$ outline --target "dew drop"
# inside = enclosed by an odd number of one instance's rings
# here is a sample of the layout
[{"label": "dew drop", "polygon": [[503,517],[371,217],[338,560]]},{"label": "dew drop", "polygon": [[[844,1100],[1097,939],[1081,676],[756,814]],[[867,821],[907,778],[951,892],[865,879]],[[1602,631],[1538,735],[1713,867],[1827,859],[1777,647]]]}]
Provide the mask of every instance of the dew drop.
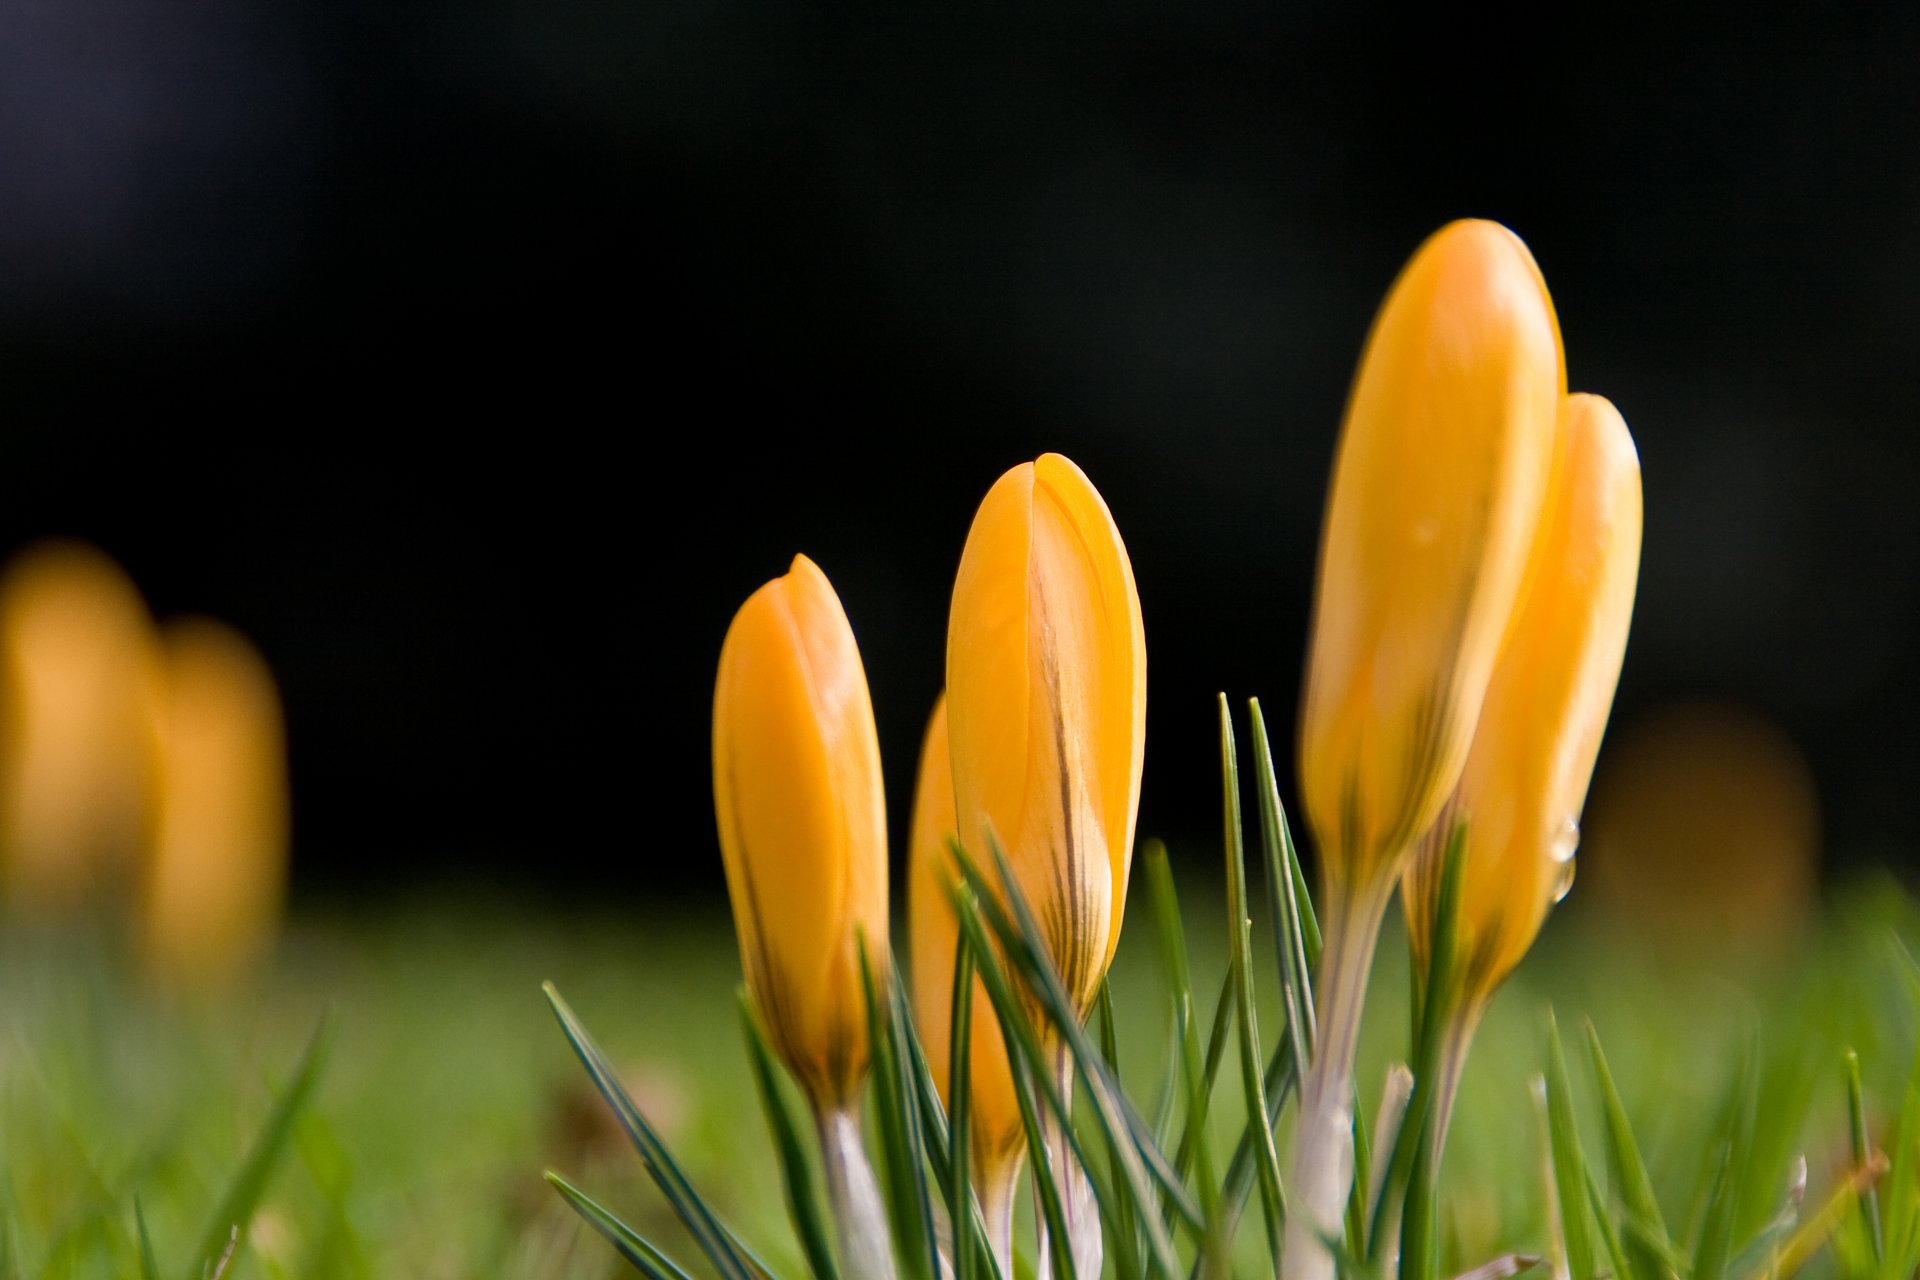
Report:
[{"label": "dew drop", "polygon": [[1557,865],[1557,875],[1552,887],[1551,901],[1556,905],[1566,897],[1572,886],[1575,878],[1576,860],[1570,857],[1564,862]]},{"label": "dew drop", "polygon": [[1575,877],[1576,861],[1575,855],[1579,844],[1580,830],[1576,818],[1567,817],[1550,843],[1548,851],[1550,858],[1556,867],[1556,877],[1553,883],[1551,899],[1556,904],[1565,898],[1571,888]]}]

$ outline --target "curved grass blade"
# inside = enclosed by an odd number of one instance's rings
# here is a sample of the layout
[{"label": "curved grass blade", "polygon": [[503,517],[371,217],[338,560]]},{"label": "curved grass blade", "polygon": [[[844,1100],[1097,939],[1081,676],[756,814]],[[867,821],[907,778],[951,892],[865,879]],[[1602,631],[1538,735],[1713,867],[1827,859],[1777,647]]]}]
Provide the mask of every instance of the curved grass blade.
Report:
[{"label": "curved grass blade", "polygon": [[614,1246],[623,1257],[651,1280],[691,1280],[690,1276],[667,1255],[628,1226],[611,1212],[556,1172],[549,1169],[544,1176],[575,1212]]},{"label": "curved grass blade", "polygon": [[763,1105],[782,1162],[787,1203],[793,1226],[817,1280],[839,1280],[830,1243],[831,1233],[824,1216],[802,1126],[797,1123],[779,1084],[780,1073],[744,987],[738,998],[749,1055]]},{"label": "curved grass blade", "polygon": [[[1870,1161],[1872,1150],[1867,1123],[1859,1057],[1855,1050],[1848,1048],[1844,1056],[1848,1098],[1849,1132],[1853,1161],[1855,1167],[1863,1167]],[[1871,1248],[1873,1261],[1877,1267],[1885,1262],[1885,1245],[1878,1196],[1877,1186],[1869,1186],[1863,1192],[1860,1199],[1864,1229]]]},{"label": "curved grass blade", "polygon": [[[1212,1080],[1204,1066],[1194,1016],[1193,998],[1187,952],[1179,911],[1177,892],[1164,846],[1156,844],[1147,848],[1146,870],[1162,957],[1172,999],[1179,1082],[1184,1085],[1186,1116],[1174,1164],[1178,1171],[1194,1170],[1201,1213],[1210,1239],[1218,1237],[1221,1209],[1207,1124]],[[1223,1045],[1232,1012],[1230,974],[1215,1012],[1215,1041]]]},{"label": "curved grass blade", "polygon": [[1597,1273],[1586,1185],[1589,1175],[1580,1140],[1570,1089],[1563,1045],[1552,1011],[1548,1013],[1548,1069],[1545,1082],[1554,1189],[1560,1212],[1561,1239],[1571,1280],[1592,1280]]},{"label": "curved grass blade", "polygon": [[874,1110],[879,1122],[891,1193],[895,1250],[909,1266],[908,1275],[917,1280],[935,1280],[939,1267],[917,1093],[910,1076],[911,1068],[889,996],[883,993],[862,939],[860,963],[868,1014],[870,1052],[873,1066]]},{"label": "curved grass blade", "polygon": [[723,1280],[753,1280],[753,1273],[730,1231],[725,1228],[690,1183],[658,1135],[630,1098],[607,1058],[551,982],[541,986],[570,1044],[640,1155],[650,1175]]},{"label": "curved grass blade", "polygon": [[[1223,1233],[1228,1240],[1233,1238],[1256,1181],[1253,1130],[1250,1125],[1243,1132],[1228,1165],[1223,1194]],[[1268,1102],[1269,1124],[1277,1125],[1286,1100],[1297,1081],[1289,1044],[1283,1039],[1269,1059],[1264,1079]],[[1198,1280],[1198,1266],[1189,1273],[1192,1280]]]},{"label": "curved grass blade", "polygon": [[[1116,1244],[1115,1269],[1116,1280],[1141,1280],[1144,1274],[1140,1257],[1146,1245],[1131,1202],[1122,1197],[1117,1204],[1112,1234]],[[1109,980],[1103,978],[1095,1002],[1095,1016],[1099,1032],[1099,1045],[1102,1058],[1118,1085],[1119,1081],[1119,1062],[1118,1039]],[[1118,1177],[1120,1157],[1110,1140],[1108,1144],[1110,1177]]]},{"label": "curved grass blade", "polygon": [[[1063,1280],[1076,1280],[1061,1191],[1044,1142],[1035,1097],[1041,1095],[1059,1118],[1077,1159],[1086,1164],[1071,1125],[1065,1121],[1066,1107],[1048,1070],[1035,1030],[1019,1005],[997,956],[988,947],[977,898],[963,882],[953,885],[952,895],[961,934],[973,955],[1007,1047],[1028,1149],[1029,1165],[1055,1275]],[[1109,1203],[1096,1183],[1102,1207]]]},{"label": "curved grass blade", "polygon": [[1612,1267],[1612,1276],[1620,1280],[1644,1280],[1635,1259],[1629,1255],[1611,1221],[1605,1199],[1590,1168],[1586,1172],[1583,1200],[1588,1203],[1596,1224],[1599,1236]]},{"label": "curved grass blade", "polygon": [[974,958],[964,936],[956,932],[950,1011],[948,1080],[951,1109],[948,1122],[948,1200],[950,1221],[953,1225],[953,1258],[954,1280],[974,1280],[977,1253],[972,1224],[974,1213],[970,1167],[971,1035]]},{"label": "curved grass blade", "polygon": [[271,1179],[288,1148],[296,1121],[312,1098],[334,1042],[334,1020],[330,1015],[323,1017],[309,1041],[292,1080],[274,1104],[239,1169],[233,1175],[203,1235],[195,1257],[198,1267],[216,1263],[233,1249],[233,1241],[244,1234]]},{"label": "curved grass blade", "polygon": [[[1218,695],[1224,797],[1223,814],[1230,939],[1229,965],[1239,1029],[1240,1061],[1255,1168],[1259,1184],[1271,1258],[1277,1266],[1282,1250],[1284,1213],[1277,1150],[1267,1112],[1257,1019],[1251,987],[1250,919],[1246,887],[1244,845],[1236,749],[1227,697]],[[1301,1046],[1296,1027],[1292,1044],[1297,1057]]]},{"label": "curved grass blade", "polygon": [[[160,1280],[160,1271],[140,1200],[137,1196],[134,1201],[137,1236],[141,1266],[142,1280]],[[11,1274],[11,1268],[0,1269],[0,1274]]]},{"label": "curved grass blade", "polygon": [[[1111,1134],[1128,1133],[1131,1140],[1116,1146],[1122,1157],[1122,1184],[1142,1211],[1153,1204],[1152,1184],[1157,1183],[1191,1230],[1200,1231],[1204,1225],[1196,1205],[1170,1163],[1151,1141],[1151,1133],[1122,1097],[1091,1046],[1043,944],[1040,931],[997,844],[991,846],[1001,884],[1005,885],[1013,919],[1001,910],[976,866],[961,851],[958,866],[972,891],[978,915],[993,928],[1008,957],[1016,963],[1042,1011],[1061,1036],[1093,1102],[1096,1122]],[[1160,1270],[1173,1275],[1176,1264],[1171,1243],[1154,1215],[1146,1215],[1150,1244]]]},{"label": "curved grass blade", "polygon": [[[1312,907],[1304,892],[1304,879],[1280,797],[1276,769],[1259,699],[1249,699],[1269,897],[1283,990],[1287,993],[1286,1028],[1296,1061],[1309,1061],[1316,1029],[1306,931],[1312,920]],[[1317,925],[1313,950],[1318,952]]]},{"label": "curved grass blade", "polygon": [[1600,1087],[1609,1146],[1609,1163],[1625,1214],[1628,1247],[1641,1249],[1643,1266],[1651,1276],[1675,1269],[1672,1260],[1678,1256],[1659,1209],[1652,1183],[1610,1071],[1595,1028],[1590,1021],[1585,1024],[1586,1037],[1595,1075]]}]

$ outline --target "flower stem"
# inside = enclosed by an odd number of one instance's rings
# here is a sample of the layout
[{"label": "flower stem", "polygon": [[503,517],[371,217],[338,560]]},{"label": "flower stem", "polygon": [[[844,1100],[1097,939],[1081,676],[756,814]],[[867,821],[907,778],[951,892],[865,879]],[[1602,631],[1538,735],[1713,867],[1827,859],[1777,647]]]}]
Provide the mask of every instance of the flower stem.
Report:
[{"label": "flower stem", "polygon": [[854,1107],[849,1105],[818,1113],[818,1130],[829,1197],[835,1222],[839,1261],[845,1280],[894,1280],[890,1231],[877,1183],[864,1151]]},{"label": "flower stem", "polygon": [[1344,1212],[1353,1177],[1353,1069],[1359,1028],[1373,954],[1393,883],[1389,880],[1346,901],[1329,916],[1315,999],[1318,1029],[1315,1052],[1303,1083],[1288,1186],[1293,1196],[1279,1272],[1283,1280],[1333,1280],[1335,1259],[1325,1242],[1342,1238]]},{"label": "flower stem", "polygon": [[1018,1177],[1021,1162],[1017,1154],[991,1171],[981,1167],[981,1177],[976,1187],[987,1238],[1003,1280],[1014,1280],[1013,1249],[1014,1215]]},{"label": "flower stem", "polygon": [[[1104,1242],[1098,1210],[1089,1176],[1075,1158],[1066,1124],[1048,1110],[1041,1110],[1042,1140],[1062,1195],[1062,1209],[1077,1280],[1098,1280],[1104,1257]],[[1063,1046],[1059,1048],[1052,1068],[1063,1099],[1070,1108],[1073,1096],[1074,1070],[1070,1052]],[[1038,1280],[1050,1280],[1052,1268],[1044,1219],[1039,1223]]]}]

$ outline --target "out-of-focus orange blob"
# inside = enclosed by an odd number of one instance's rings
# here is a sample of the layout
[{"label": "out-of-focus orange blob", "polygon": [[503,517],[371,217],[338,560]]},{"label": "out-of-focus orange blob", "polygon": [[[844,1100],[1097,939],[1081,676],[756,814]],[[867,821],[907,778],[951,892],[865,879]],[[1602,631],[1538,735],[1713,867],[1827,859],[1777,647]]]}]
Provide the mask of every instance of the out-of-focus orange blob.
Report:
[{"label": "out-of-focus orange blob", "polygon": [[1797,936],[1816,907],[1820,832],[1817,790],[1803,753],[1779,727],[1753,711],[1727,702],[1674,704],[1645,714],[1612,737],[1594,782],[1586,813],[1581,875],[1593,909],[1659,937],[1702,944],[1769,947]]},{"label": "out-of-focus orange blob", "polygon": [[0,584],[0,852],[5,897],[25,913],[66,910],[97,901],[106,887],[124,878],[145,840],[153,776],[152,700],[156,666],[153,624],[134,585],[110,558],[83,544],[57,542],[30,548],[15,559]]},{"label": "out-of-focus orange blob", "polygon": [[244,970],[271,942],[281,910],[288,864],[289,812],[284,726],[277,689],[266,663],[247,640],[224,624],[195,618],[170,625],[164,637],[162,672],[156,715],[161,763],[154,835],[143,893],[143,943],[148,964],[164,977],[194,983],[220,980]]}]

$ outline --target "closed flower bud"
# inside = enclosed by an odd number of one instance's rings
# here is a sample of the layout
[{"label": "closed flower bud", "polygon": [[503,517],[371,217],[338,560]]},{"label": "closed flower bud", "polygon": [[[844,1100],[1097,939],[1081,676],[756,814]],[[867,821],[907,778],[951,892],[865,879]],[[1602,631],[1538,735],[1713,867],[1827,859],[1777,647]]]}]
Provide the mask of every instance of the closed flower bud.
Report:
[{"label": "closed flower bud", "polygon": [[0,587],[0,683],[0,867],[8,900],[19,910],[67,910],[100,903],[103,893],[118,895],[147,839],[153,780],[152,698],[157,658],[154,628],[136,588],[113,560],[84,544],[50,543],[26,551],[10,566]]},{"label": "closed flower bud", "polygon": [[1580,814],[1621,668],[1636,587],[1642,528],[1641,472],[1632,438],[1614,406],[1596,395],[1573,395],[1566,401],[1567,460],[1543,524],[1529,590],[1495,670],[1457,791],[1408,870],[1404,896],[1415,953],[1425,965],[1446,845],[1455,826],[1466,824],[1457,932],[1468,999],[1484,998],[1510,973],[1532,943],[1548,910],[1570,885]]},{"label": "closed flower bud", "polygon": [[1145,649],[1139,601],[1128,557],[1106,504],[1076,465],[1050,453],[1003,474],[981,503],[964,549],[953,594],[947,653],[949,732],[959,839],[982,866],[991,866],[987,841],[997,841],[1040,926],[1066,988],[1084,1012],[1096,993],[1117,943],[1132,851],[1143,756],[1145,712]]},{"label": "closed flower bud", "polygon": [[818,1110],[838,1109],[851,1098],[866,1069],[868,1056],[864,996],[859,964],[860,937],[877,977],[884,978],[888,958],[887,854],[882,776],[868,684],[850,625],[828,580],[807,557],[796,557],[789,572],[755,591],[736,614],[723,644],[715,690],[713,733],[714,796],[720,841],[748,987],[777,1052],[806,1088]]},{"label": "closed flower bud", "polygon": [[1403,269],[1373,323],[1346,410],[1324,523],[1300,739],[1303,800],[1320,848],[1327,887],[1383,895],[1458,779],[1488,680],[1517,599],[1556,461],[1556,423],[1565,388],[1556,314],[1534,261],[1518,237],[1491,221],[1458,221],[1429,237]]},{"label": "closed flower bud", "polygon": [[[913,1011],[930,1072],[943,1100],[951,1107],[950,1076],[953,982],[958,929],[950,895],[956,876],[950,842],[956,831],[945,695],[941,696],[930,721],[921,755],[910,837],[909,908]],[[969,1101],[972,1137],[987,1180],[1019,1158],[1024,1131],[1005,1043],[982,982],[975,977],[969,1035]]]},{"label": "closed flower bud", "polygon": [[285,733],[278,692],[265,662],[245,637],[210,619],[174,623],[166,632],[156,712],[160,763],[157,813],[142,902],[143,943],[147,961],[160,977],[198,985],[238,975],[265,952],[276,931],[287,879],[289,828]]}]

